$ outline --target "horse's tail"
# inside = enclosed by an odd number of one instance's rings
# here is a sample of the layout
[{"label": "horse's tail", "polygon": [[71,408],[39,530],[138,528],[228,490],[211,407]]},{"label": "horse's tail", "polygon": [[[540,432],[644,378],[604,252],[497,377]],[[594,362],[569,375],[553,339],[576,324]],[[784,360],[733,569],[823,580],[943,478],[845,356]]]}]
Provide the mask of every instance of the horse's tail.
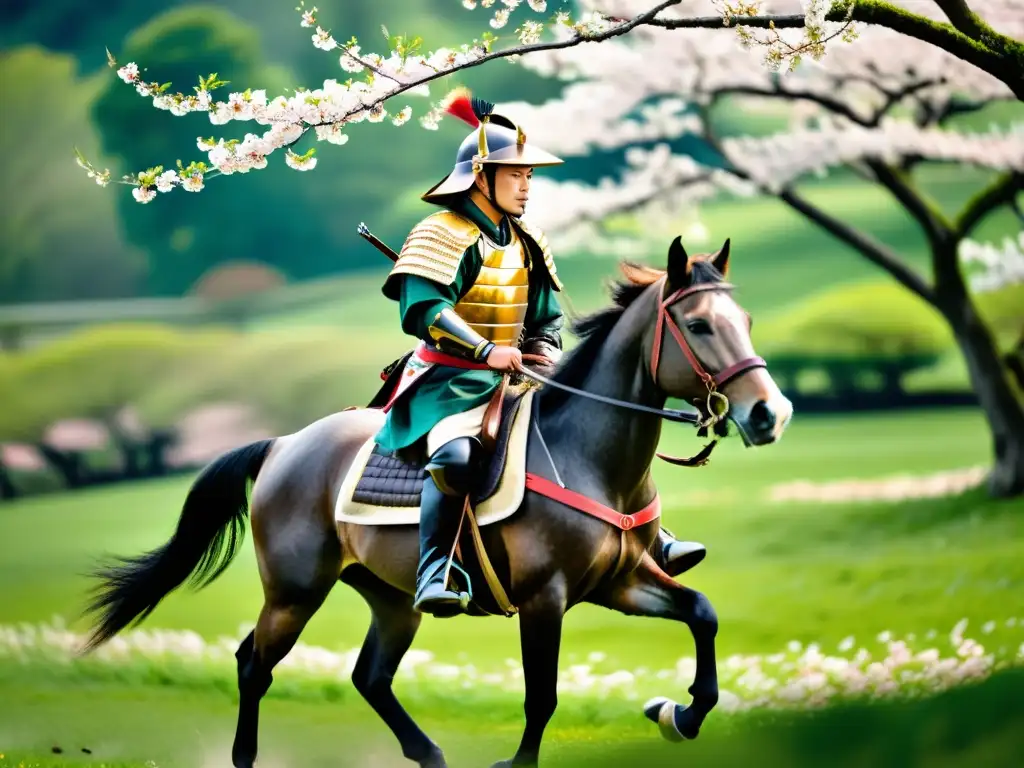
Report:
[{"label": "horse's tail", "polygon": [[175,533],[163,546],[134,558],[118,558],[93,572],[93,576],[101,580],[85,612],[99,614],[99,619],[85,647],[87,652],[107,641],[124,628],[140,623],[154,610],[162,599],[191,576],[190,583],[197,590],[213,582],[230,564],[244,538],[248,511],[247,482],[255,480],[274,442],[268,439],[234,449],[221,455],[202,470],[188,492]]}]

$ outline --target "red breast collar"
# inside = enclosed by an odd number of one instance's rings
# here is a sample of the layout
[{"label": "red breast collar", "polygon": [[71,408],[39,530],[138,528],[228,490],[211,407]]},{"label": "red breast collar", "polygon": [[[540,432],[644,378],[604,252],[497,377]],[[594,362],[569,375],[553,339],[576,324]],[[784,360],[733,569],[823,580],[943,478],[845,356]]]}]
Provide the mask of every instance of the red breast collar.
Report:
[{"label": "red breast collar", "polygon": [[651,522],[659,518],[661,513],[660,497],[657,493],[653,500],[644,508],[634,514],[623,514],[588,497],[563,487],[554,482],[533,473],[526,473],[526,488],[616,526],[619,530],[627,531]]}]

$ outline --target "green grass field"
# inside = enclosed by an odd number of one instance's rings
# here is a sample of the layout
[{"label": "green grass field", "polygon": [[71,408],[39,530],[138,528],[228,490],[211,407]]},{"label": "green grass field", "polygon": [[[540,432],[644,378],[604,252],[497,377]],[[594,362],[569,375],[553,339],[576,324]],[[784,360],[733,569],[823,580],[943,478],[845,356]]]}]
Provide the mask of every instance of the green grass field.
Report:
[{"label": "green grass field", "polygon": [[[985,463],[989,454],[980,414],[969,411],[845,419],[797,417],[780,445],[755,450],[727,440],[707,468],[689,470],[658,466],[655,474],[666,504],[665,524],[678,535],[707,543],[709,558],[685,580],[708,594],[721,616],[721,652],[773,652],[792,640],[834,643],[847,636],[871,637],[880,632],[946,631],[963,616],[979,623],[1024,613],[1024,500],[995,504],[979,489],[957,499],[886,505],[774,504],[764,498],[770,485],[799,479],[822,480],[937,471]],[[56,614],[72,621],[82,605],[87,582],[79,576],[103,553],[135,554],[163,543],[172,531],[189,481],[184,478],[5,503],[0,519],[0,540],[18,543],[0,558],[0,613],[5,623],[46,621]],[[249,539],[237,560],[219,581],[198,595],[184,591],[170,596],[149,620],[150,626],[192,629],[211,640],[252,624],[263,599]],[[650,665],[669,666],[693,648],[686,629],[666,622],[628,618],[595,607],[579,606],[566,618],[566,659],[600,648],[614,665],[633,657],[636,634],[642,633],[645,658]],[[514,621],[497,618],[426,621],[416,644],[446,660],[496,664],[519,653]],[[334,649],[357,648],[364,636],[369,614],[356,594],[340,585],[308,626],[302,641]],[[662,445],[670,452],[692,452],[697,442],[688,432],[668,430]]]},{"label": "green grass field", "polygon": [[[1020,695],[1024,674],[1012,672],[923,701],[840,706],[816,712],[710,718],[697,741],[680,744],[664,743],[635,709],[618,712],[615,721],[595,723],[587,711],[562,706],[551,722],[541,757],[542,765],[577,767],[645,765],[658,766],[760,766],[775,768],[954,767],[1016,768],[1024,742],[1024,707]],[[228,695],[109,685],[72,689],[38,685],[27,694],[2,685],[0,693],[18,697],[0,727],[0,768],[51,768],[86,765],[109,768],[190,768],[227,765],[236,707]],[[261,766],[272,768],[408,767],[392,739],[367,706],[353,697],[328,704],[266,699],[261,712]],[[446,711],[411,707],[421,726],[445,751],[452,768],[485,766],[512,755],[520,735],[519,707],[498,713],[509,718],[499,721],[489,710],[460,711],[453,702]],[[23,734],[13,742],[10,732]]]},{"label": "green grass field", "polygon": [[[969,633],[993,649],[1021,642],[1019,630],[1007,628],[1005,619],[1024,616],[1024,501],[993,503],[978,489],[951,499],[886,504],[773,504],[764,495],[775,482],[925,473],[985,463],[989,451],[979,413],[965,410],[877,417],[796,419],[781,445],[752,451],[727,441],[710,466],[700,470],[656,469],[670,529],[708,543],[710,556],[686,581],[709,594],[720,614],[720,665],[730,654],[780,652],[789,641],[816,642],[828,653],[847,635],[874,649],[879,631],[922,638],[935,629],[939,648],[955,622],[968,618]],[[813,712],[720,714],[710,720],[697,743],[665,744],[638,714],[639,701],[564,697],[546,740],[546,765],[675,765],[689,759],[696,765],[1010,766],[1022,748],[1021,673],[1010,671],[925,701],[843,705]],[[230,665],[211,679],[179,677],[175,667],[155,662],[146,674],[129,668],[97,675],[0,661],[0,766],[104,765],[125,768],[223,765],[233,730],[235,707]],[[79,574],[103,551],[134,554],[163,542],[173,528],[188,478],[19,501],[4,507],[0,516],[0,614],[5,624],[46,622],[55,614],[72,619],[81,605],[86,584]],[[263,709],[263,766],[404,766],[387,730],[347,684],[304,692],[291,670],[283,670]],[[395,687],[424,727],[447,750],[453,766],[484,765],[511,754],[521,731],[521,700],[515,695],[427,687],[400,680]],[[693,649],[687,628],[582,606],[569,613],[563,644],[562,668],[601,650],[609,667],[670,668]],[[202,593],[179,593],[167,599],[144,626],[154,628],[190,628],[210,640],[251,625],[261,600],[250,541],[224,577]],[[426,620],[414,647],[432,651],[438,660],[494,668],[519,655],[515,620],[487,619]],[[358,646],[366,629],[367,611],[344,586],[338,588],[302,636],[303,643],[341,651]],[[669,451],[692,449],[693,438],[670,430],[663,445]],[[992,619],[999,625],[983,636],[978,629]],[[686,696],[666,682],[668,695]]]},{"label": "green grass field", "polygon": [[[780,445],[754,450],[726,440],[706,469],[655,468],[665,505],[665,524],[680,536],[705,541],[710,558],[684,580],[707,593],[720,613],[720,665],[734,654],[775,654],[795,640],[833,654],[845,637],[884,656],[877,634],[887,631],[950,655],[949,632],[960,619],[968,619],[968,634],[1004,658],[1020,645],[1024,609],[1024,500],[993,502],[979,488],[951,498],[893,503],[772,503],[767,492],[777,483],[924,474],[985,464],[991,454],[981,413],[967,409],[902,414],[796,418]],[[964,765],[1012,765],[1021,748],[1020,672],[1009,671],[928,701],[839,705],[815,712],[717,714],[696,744],[664,745],[639,713],[639,699],[563,696],[546,745],[547,765],[620,765],[643,759],[654,765],[673,765],[684,758],[708,765]],[[99,669],[66,664],[15,663],[0,656],[0,766],[116,765],[122,768],[223,765],[235,718],[231,664],[205,674],[167,660]],[[61,615],[79,630],[90,562],[105,553],[136,554],[163,543],[173,530],[190,478],[180,478],[20,500],[0,508],[0,624],[39,624]],[[263,766],[404,765],[388,732],[345,681],[308,687],[292,669],[281,669],[265,708]],[[402,680],[396,686],[416,717],[449,752],[454,765],[484,765],[511,754],[521,729],[521,695]],[[671,669],[694,650],[687,628],[669,622],[626,617],[587,605],[568,613],[561,666],[586,663],[594,651],[605,653],[602,669]],[[148,628],[190,629],[210,641],[249,629],[262,602],[250,538],[233,566],[205,592],[172,594],[145,623]],[[519,657],[516,620],[488,619],[426,620],[414,648],[432,652],[437,661],[492,671]],[[306,630],[301,643],[342,653],[360,645],[369,612],[353,592],[340,585]],[[692,452],[699,442],[687,431],[667,427],[662,448],[673,453]],[[685,684],[665,679],[657,691],[685,699]]]},{"label": "green grass field", "polygon": [[[1024,623],[1024,500],[993,502],[978,488],[950,498],[886,503],[773,503],[767,493],[777,483],[928,474],[986,464],[991,454],[982,414],[965,409],[901,414],[796,418],[781,445],[752,451],[728,440],[705,469],[654,468],[665,506],[665,524],[679,536],[706,542],[710,557],[683,581],[707,594],[720,615],[719,663],[736,654],[776,655],[794,641],[833,653],[846,637],[878,653],[883,631],[950,654],[949,631],[967,618],[968,634],[1002,657],[1015,653]],[[894,766],[1014,765],[1024,749],[1023,673],[1012,670],[924,701],[845,704],[814,712],[717,714],[695,744],[663,745],[630,698],[565,697],[551,725],[544,755],[548,765],[667,765]],[[235,716],[232,668],[192,671],[168,661],[100,668],[15,662],[0,653],[0,768],[88,765],[124,768],[225,765]],[[56,615],[81,631],[89,566],[106,553],[133,555],[164,543],[173,529],[191,478],[179,478],[26,499],[0,505],[0,628],[49,622]],[[379,294],[381,272],[340,279],[336,298],[312,300],[308,307],[255,317],[248,337],[225,354],[222,367],[264,385],[258,398],[291,398],[299,409],[318,392],[329,392],[328,410],[362,402],[375,388],[377,370],[409,345],[394,323],[396,309]],[[710,240],[690,246],[705,251],[732,237],[738,299],[760,319],[776,315],[820,288],[878,276],[878,269],[803,222],[773,199],[708,204],[703,214]],[[264,706],[262,766],[406,766],[390,734],[346,682],[309,686],[284,668]],[[399,681],[395,688],[456,765],[486,765],[513,752],[521,727],[521,696]],[[667,670],[694,651],[687,627],[661,621],[626,617],[584,604],[568,613],[562,648],[562,669],[602,652],[602,668]],[[249,630],[263,600],[249,536],[237,560],[218,582],[200,593],[181,591],[163,601],[144,627],[194,631],[208,641]],[[413,648],[432,652],[437,661],[493,671],[520,656],[516,619],[426,620]],[[915,227],[884,194],[826,181],[810,188],[807,195],[828,210],[845,213],[923,268],[926,250]],[[358,596],[340,584],[300,638],[303,644],[343,653],[361,645],[370,615]],[[558,262],[576,307],[584,312],[606,303],[599,278],[615,275],[615,261],[571,255]],[[303,341],[272,359],[305,372],[299,389],[263,379],[272,350],[297,336]],[[229,391],[213,369],[192,374],[188,404]],[[152,412],[179,408],[181,382],[170,377],[147,395]],[[688,430],[667,427],[661,447],[669,453],[693,453],[700,444]],[[935,193],[947,209],[958,201],[957,185],[945,183]],[[997,216],[981,233],[998,237],[1009,224]],[[659,691],[686,700],[685,688],[671,680]]]}]

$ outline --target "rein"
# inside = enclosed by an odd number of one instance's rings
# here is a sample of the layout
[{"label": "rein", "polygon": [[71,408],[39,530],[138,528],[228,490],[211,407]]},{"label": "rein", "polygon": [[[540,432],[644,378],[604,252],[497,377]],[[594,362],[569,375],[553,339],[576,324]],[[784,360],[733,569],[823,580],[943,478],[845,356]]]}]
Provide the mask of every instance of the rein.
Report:
[{"label": "rein", "polygon": [[[544,385],[558,389],[592,400],[635,411],[653,414],[672,422],[682,423],[699,424],[701,420],[698,415],[675,409],[663,409],[646,406],[584,391],[577,388],[554,381],[523,366],[516,365],[517,372]],[[543,363],[546,359],[542,355],[522,354],[524,361]]]},{"label": "rein", "polygon": [[[733,286],[727,283],[706,283],[678,289],[667,298],[659,299],[654,339],[650,363],[650,370],[654,384],[658,386],[658,371],[661,358],[661,350],[666,327],[693,369],[708,389],[706,408],[709,417],[702,420],[700,416],[676,409],[659,409],[588,392],[554,381],[519,364],[515,365],[517,372],[540,383],[592,400],[634,411],[652,414],[671,422],[695,424],[699,429],[707,429],[725,418],[729,406],[728,399],[717,389],[748,370],[767,366],[761,357],[750,357],[733,364],[716,374],[710,374],[701,363],[670,313],[670,307],[685,298],[699,292],[715,290],[732,290]],[[715,438],[696,455],[689,458],[674,457],[658,452],[657,457],[677,466],[702,466],[707,463],[713,449],[718,442]],[[523,361],[545,362],[546,358],[539,355],[523,354]]]}]

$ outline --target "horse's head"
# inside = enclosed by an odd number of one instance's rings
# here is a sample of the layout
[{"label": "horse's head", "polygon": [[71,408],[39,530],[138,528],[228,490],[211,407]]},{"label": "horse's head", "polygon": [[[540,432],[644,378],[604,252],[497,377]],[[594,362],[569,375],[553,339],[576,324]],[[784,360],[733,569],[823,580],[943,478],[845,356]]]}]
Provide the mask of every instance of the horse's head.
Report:
[{"label": "horse's head", "polygon": [[[729,266],[729,240],[714,254],[689,257],[677,236],[669,248],[667,270],[656,281],[659,292],[657,321],[652,324],[644,347],[655,382],[666,394],[696,404],[706,418],[709,409],[718,410],[727,404],[727,416],[737,427],[746,445],[764,445],[778,440],[791,419],[794,406],[783,394],[754,350],[751,338],[751,317],[732,297],[730,284],[725,281]],[[647,271],[649,281],[657,273],[640,267],[628,267],[635,282],[644,278],[636,272]],[[725,421],[715,427],[717,434],[724,434]],[[712,391],[724,395],[728,403],[715,396]]]}]

